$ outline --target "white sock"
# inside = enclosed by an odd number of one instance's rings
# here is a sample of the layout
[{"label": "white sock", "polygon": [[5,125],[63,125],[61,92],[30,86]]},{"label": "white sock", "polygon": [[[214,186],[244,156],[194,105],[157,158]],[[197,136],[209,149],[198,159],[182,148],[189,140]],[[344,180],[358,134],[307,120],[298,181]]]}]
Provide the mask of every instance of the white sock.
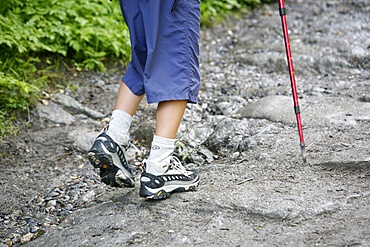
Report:
[{"label": "white sock", "polygon": [[162,161],[173,153],[175,147],[175,143],[176,139],[163,138],[163,137],[158,136],[154,135],[151,147],[151,150],[148,159],[146,168],[147,172],[152,173],[156,175],[164,172],[168,169],[166,165],[165,168],[161,162]]},{"label": "white sock", "polygon": [[132,121],[132,116],[124,111],[120,110],[113,110],[112,115],[109,123],[109,127],[106,133],[118,144],[121,145],[127,145],[129,140],[129,129],[131,125]]}]

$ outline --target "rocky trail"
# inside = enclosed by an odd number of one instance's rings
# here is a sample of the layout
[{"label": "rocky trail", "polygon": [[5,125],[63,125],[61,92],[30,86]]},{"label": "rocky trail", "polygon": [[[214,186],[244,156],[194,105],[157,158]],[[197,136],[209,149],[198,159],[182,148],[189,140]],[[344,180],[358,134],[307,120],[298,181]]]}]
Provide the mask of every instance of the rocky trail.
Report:
[{"label": "rocky trail", "polygon": [[[277,4],[268,5],[228,20],[212,28],[204,28],[201,33],[201,61],[202,85],[198,105],[189,105],[179,132],[178,155],[191,167],[198,169],[202,182],[196,192],[178,193],[163,201],[147,201],[138,196],[139,183],[133,188],[112,188],[105,186],[87,160],[86,153],[97,134],[108,121],[118,89],[123,68],[112,68],[108,74],[89,72],[70,76],[70,83],[77,86],[75,90],[65,89],[51,95],[30,114],[30,127],[18,135],[0,143],[0,246],[197,246],[370,246],[370,0],[305,1],[296,0],[285,2],[304,131],[308,164],[304,165],[301,158],[280,18]],[[154,129],[155,106],[143,101],[134,119],[131,136],[134,147],[129,149],[127,156],[138,178],[140,171],[138,166],[148,152],[148,144]]]}]

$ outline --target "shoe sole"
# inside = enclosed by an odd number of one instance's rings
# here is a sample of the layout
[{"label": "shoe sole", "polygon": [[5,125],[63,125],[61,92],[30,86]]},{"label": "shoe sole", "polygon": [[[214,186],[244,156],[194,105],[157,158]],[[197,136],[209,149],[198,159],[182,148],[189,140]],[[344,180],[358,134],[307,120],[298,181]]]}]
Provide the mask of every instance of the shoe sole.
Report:
[{"label": "shoe sole", "polygon": [[[139,196],[144,198],[154,200],[161,200],[166,199],[170,197],[171,193],[184,192],[191,191],[195,191],[196,189],[199,185],[200,179],[198,178],[199,179],[195,182],[189,185],[184,185],[180,187],[176,186],[176,188],[172,189],[171,186],[163,186],[158,192],[152,193],[146,189],[141,185]],[[145,184],[144,187],[146,187]]]},{"label": "shoe sole", "polygon": [[90,151],[88,154],[88,158],[90,162],[94,168],[100,168],[100,173],[101,181],[106,184],[113,187],[134,187],[134,179],[129,175],[124,167],[120,166],[116,166],[113,161],[112,156],[108,154],[103,154]]}]

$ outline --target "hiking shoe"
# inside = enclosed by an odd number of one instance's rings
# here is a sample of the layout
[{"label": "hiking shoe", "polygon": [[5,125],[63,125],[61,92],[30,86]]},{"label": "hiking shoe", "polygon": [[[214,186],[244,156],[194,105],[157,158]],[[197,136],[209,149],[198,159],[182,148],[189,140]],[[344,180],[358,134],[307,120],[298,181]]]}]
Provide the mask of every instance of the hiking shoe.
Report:
[{"label": "hiking shoe", "polygon": [[134,177],[129,167],[122,149],[118,144],[114,142],[112,138],[103,131],[96,139],[93,145],[88,153],[88,157],[91,164],[96,168],[100,168],[100,173],[101,181],[108,185],[115,187],[134,187]]},{"label": "hiking shoe", "polygon": [[200,177],[196,171],[192,170],[186,170],[179,160],[179,159],[173,156],[170,156],[163,161],[168,168],[162,175],[155,175],[148,173],[144,170],[141,175],[140,182],[141,185],[139,193],[140,197],[151,199],[165,199],[169,197],[171,192],[181,192],[185,191],[194,190],[199,184]]}]

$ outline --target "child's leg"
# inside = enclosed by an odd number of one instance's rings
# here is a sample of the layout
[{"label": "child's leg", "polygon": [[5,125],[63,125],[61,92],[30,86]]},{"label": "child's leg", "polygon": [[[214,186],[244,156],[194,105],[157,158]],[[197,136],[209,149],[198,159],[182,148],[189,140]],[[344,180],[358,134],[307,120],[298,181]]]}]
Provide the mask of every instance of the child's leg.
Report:
[{"label": "child's leg", "polygon": [[200,178],[198,174],[195,170],[189,170],[184,167],[179,159],[172,155],[175,147],[175,138],[185,110],[186,108],[187,100],[174,100],[172,101],[165,101],[159,103],[156,116],[157,122],[156,134],[153,139],[152,146],[149,157],[145,164],[145,170],[142,172],[140,180],[140,189],[139,194],[141,197],[153,199],[164,199],[169,197],[172,192],[177,192],[193,190],[199,185]]},{"label": "child's leg", "polygon": [[134,114],[143,97],[144,96],[138,96],[132,93],[131,91],[124,82],[122,82],[117,98],[116,102],[115,109],[112,114],[109,124],[109,128],[106,132],[117,144],[122,145],[127,145],[129,140],[129,131],[132,121],[132,117]]},{"label": "child's leg", "polygon": [[122,187],[125,186],[134,187],[134,177],[125,157],[122,145],[128,145],[129,136],[128,132],[132,121],[132,116],[135,112],[143,96],[137,96],[131,92],[131,90],[127,87],[125,83],[122,83],[119,92],[116,103],[115,110],[113,111],[108,130],[106,132],[102,132],[96,139],[88,154],[89,160],[93,166],[100,169],[100,176],[103,182],[109,185]]},{"label": "child's leg", "polygon": [[[186,100],[175,100],[173,101],[165,101],[158,104],[156,115],[156,129],[151,148],[150,154],[148,160],[156,161],[156,163],[160,162],[164,159],[170,156],[173,152],[175,148],[176,135],[180,124],[188,101]],[[146,167],[153,173],[161,173],[165,171],[167,167],[161,167],[159,164],[158,167]],[[151,168],[156,168],[156,170],[151,170]]]},{"label": "child's leg", "polygon": [[132,93],[131,91],[124,82],[122,82],[120,87],[115,106],[115,110],[120,110],[125,112],[133,116],[140,103],[143,98],[144,95],[138,96]]},{"label": "child's leg", "polygon": [[165,101],[158,104],[156,115],[156,129],[155,134],[158,136],[171,139],[175,139],[187,104],[188,100],[175,100],[173,101]]}]

